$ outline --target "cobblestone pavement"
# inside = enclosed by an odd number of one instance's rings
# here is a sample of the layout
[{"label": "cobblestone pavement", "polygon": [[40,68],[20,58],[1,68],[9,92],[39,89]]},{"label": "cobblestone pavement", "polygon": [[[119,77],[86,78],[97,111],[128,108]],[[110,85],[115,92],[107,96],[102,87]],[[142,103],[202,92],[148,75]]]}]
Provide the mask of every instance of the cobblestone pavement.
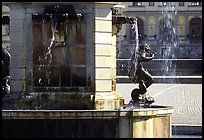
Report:
[{"label": "cobblestone pavement", "polygon": [[[174,106],[174,111],[172,115],[172,124],[196,125],[201,125],[202,127],[202,84],[165,84],[153,83],[148,89],[147,91],[149,95],[155,98],[155,102],[152,104],[154,105]],[[125,104],[127,104],[131,98],[130,94],[133,89],[137,87],[138,87],[138,85],[133,83],[132,84],[128,83],[129,84],[121,83],[117,83],[116,88],[117,92],[119,92],[125,99]]]}]

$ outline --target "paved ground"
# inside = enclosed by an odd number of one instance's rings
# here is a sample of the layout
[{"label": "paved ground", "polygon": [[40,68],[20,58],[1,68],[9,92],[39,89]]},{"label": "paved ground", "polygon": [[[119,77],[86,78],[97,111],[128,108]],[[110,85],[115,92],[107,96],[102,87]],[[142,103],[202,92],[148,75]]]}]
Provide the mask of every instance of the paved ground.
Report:
[{"label": "paved ground", "polygon": [[173,135],[172,138],[202,138],[202,136],[198,135]]},{"label": "paved ground", "polygon": [[[152,104],[157,105],[173,106],[174,108],[174,112],[172,115],[172,124],[181,125],[187,125],[202,126],[202,84],[165,84],[153,83],[148,89],[148,91],[149,95],[154,97],[156,101],[156,102]],[[138,85],[133,83],[132,84],[128,83],[129,84],[121,83],[117,83],[116,88],[119,93],[125,98],[125,103],[128,103],[131,98],[130,94],[133,89],[137,87],[138,87]]]}]

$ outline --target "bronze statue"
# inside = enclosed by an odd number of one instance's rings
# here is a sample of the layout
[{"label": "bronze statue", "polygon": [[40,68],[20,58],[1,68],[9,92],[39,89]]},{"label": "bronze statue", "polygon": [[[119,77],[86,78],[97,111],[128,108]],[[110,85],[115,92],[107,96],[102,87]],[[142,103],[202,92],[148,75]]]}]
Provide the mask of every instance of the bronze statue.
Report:
[{"label": "bronze statue", "polygon": [[156,101],[154,99],[146,94],[147,90],[147,89],[153,82],[154,81],[152,77],[148,71],[143,68],[142,63],[147,62],[155,58],[156,54],[157,53],[149,53],[150,47],[147,43],[145,43],[139,46],[139,50],[134,52],[131,59],[130,69],[129,70],[128,75],[133,82],[135,83],[139,83],[139,88],[135,88],[132,92],[131,94],[132,100],[135,103],[150,104]]}]

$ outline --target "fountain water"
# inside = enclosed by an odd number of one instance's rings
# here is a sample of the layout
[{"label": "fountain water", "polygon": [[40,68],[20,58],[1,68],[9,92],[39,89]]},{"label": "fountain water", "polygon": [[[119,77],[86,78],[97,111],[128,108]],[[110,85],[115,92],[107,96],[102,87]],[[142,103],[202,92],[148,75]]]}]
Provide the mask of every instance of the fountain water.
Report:
[{"label": "fountain water", "polygon": [[[173,17],[176,13],[175,9],[173,5],[173,2],[165,2],[161,5],[163,5],[163,9],[162,13],[163,15],[163,19],[160,24],[160,40],[159,40],[162,45],[161,44],[160,55],[162,60],[163,58],[163,62],[161,68],[163,71],[163,76],[175,76],[176,74],[176,64],[174,60],[175,58],[176,60],[176,56],[177,38],[175,28],[174,29]],[[174,81],[174,80],[173,78],[168,82],[173,83]],[[161,80],[163,80],[162,78]],[[164,80],[166,80],[165,78]]]},{"label": "fountain water", "polygon": [[[38,70],[40,71],[42,67],[43,68],[45,67],[44,62],[44,61],[48,63],[46,64],[48,68],[45,75],[45,79],[47,80],[47,84],[45,85],[49,85],[50,83],[50,76],[49,76],[51,72],[50,71],[50,66],[52,62],[52,55],[51,50],[55,40],[55,34],[57,26],[57,17],[54,15],[52,15],[50,16],[51,20],[51,33],[52,33],[49,46],[46,48],[45,53],[42,59],[39,55],[40,66]],[[45,32],[45,22],[43,19],[42,30],[44,32]],[[41,86],[42,84],[42,79],[40,76],[38,81]],[[42,34],[44,35],[44,33]]]},{"label": "fountain water", "polygon": [[[66,51],[64,47],[65,47],[67,31],[68,29],[68,19],[67,19],[63,22],[59,21],[59,15],[50,15],[51,26],[50,24],[51,31],[50,29],[51,33],[50,39],[48,36],[49,43],[45,43],[45,49],[43,54],[44,54],[43,56],[39,56],[39,60],[40,64],[39,69],[35,69],[39,71],[44,68],[46,69],[45,75],[41,75],[44,77],[37,77],[39,78],[38,82],[42,87],[43,83],[42,79],[44,78],[44,86],[49,86],[51,81],[50,75],[52,74],[51,71],[52,64],[53,60],[53,49],[52,51],[53,46],[58,47],[59,51],[61,54],[62,55],[58,58],[59,60],[59,64],[60,66],[65,64],[65,51]],[[47,37],[46,32],[48,32],[45,24],[45,18],[42,18],[42,31],[43,37]],[[61,85],[61,79],[59,79],[59,85]],[[47,41],[42,41],[45,42]]]},{"label": "fountain water", "polygon": [[132,79],[137,79],[136,75],[135,75],[136,73],[138,61],[139,45],[138,31],[138,27],[137,21],[136,17],[133,21],[132,31],[133,30],[134,30],[133,34],[136,34],[132,36],[135,36],[135,44],[134,53],[133,51],[132,57],[129,63],[129,67],[128,70],[129,68],[128,73],[128,75],[131,81],[135,81]]}]

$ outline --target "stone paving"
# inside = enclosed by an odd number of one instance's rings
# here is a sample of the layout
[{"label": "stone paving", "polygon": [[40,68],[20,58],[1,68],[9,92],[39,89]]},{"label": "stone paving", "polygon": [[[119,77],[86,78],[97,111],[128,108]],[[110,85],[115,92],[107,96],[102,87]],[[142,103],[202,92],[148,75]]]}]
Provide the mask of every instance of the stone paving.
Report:
[{"label": "stone paving", "polygon": [[[156,102],[152,104],[154,105],[174,106],[174,111],[172,115],[172,124],[191,125],[197,125],[202,126],[202,84],[167,84],[153,83],[148,89],[147,91],[149,95],[154,97]],[[130,94],[133,89],[137,87],[138,87],[138,85],[133,83],[132,84],[128,83],[129,84],[121,83],[117,83],[116,88],[116,89],[125,99],[125,104],[127,104],[131,98]]]}]

